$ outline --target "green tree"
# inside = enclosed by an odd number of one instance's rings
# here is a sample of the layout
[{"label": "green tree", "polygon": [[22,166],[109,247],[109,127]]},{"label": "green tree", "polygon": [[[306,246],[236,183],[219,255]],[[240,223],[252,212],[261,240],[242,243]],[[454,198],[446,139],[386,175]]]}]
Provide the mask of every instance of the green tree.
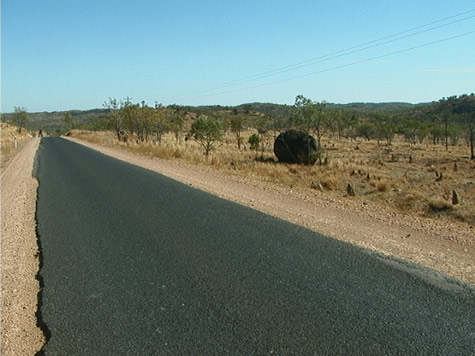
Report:
[{"label": "green tree", "polygon": [[73,117],[71,113],[70,112],[66,112],[63,119],[66,125],[66,130],[73,130],[75,127],[75,125]]},{"label": "green tree", "polygon": [[239,151],[241,149],[242,139],[241,134],[244,129],[244,119],[240,116],[236,114],[230,119],[230,124],[231,132],[233,132],[236,137],[238,147]]},{"label": "green tree", "polygon": [[443,125],[444,131],[445,145],[447,151],[448,149],[449,127],[449,125],[452,119],[452,110],[453,112],[456,96],[452,96],[447,98],[443,98],[435,104],[435,111],[438,115]]},{"label": "green tree", "polygon": [[22,129],[24,129],[29,120],[28,115],[26,108],[22,107],[16,107],[15,105],[14,110],[13,120],[14,124],[18,127],[18,132],[21,133]]},{"label": "green tree", "polygon": [[190,132],[193,137],[200,143],[204,150],[204,153],[207,157],[212,149],[213,151],[215,142],[220,139],[222,135],[221,126],[219,122],[215,118],[209,117],[200,117],[192,124]]},{"label": "green tree", "polygon": [[164,111],[161,107],[156,105],[153,117],[152,118],[152,132],[155,133],[158,143],[159,141],[159,146],[161,143],[163,134],[165,134],[169,129],[169,124],[166,118],[165,112]]},{"label": "green tree", "polygon": [[454,105],[453,111],[456,115],[456,120],[460,127],[465,133],[466,137],[470,147],[470,156],[472,160],[475,159],[474,149],[475,143],[475,94],[469,95],[461,95],[458,99],[456,105]]},{"label": "green tree", "polygon": [[108,97],[110,98],[103,103],[103,107],[109,111],[109,123],[110,127],[114,130],[117,136],[117,140],[121,142],[121,137],[123,129],[124,129],[122,120],[122,116],[120,110],[123,105],[117,101],[117,99]]},{"label": "green tree", "polygon": [[248,138],[248,142],[250,145],[250,149],[255,151],[256,157],[260,148],[261,142],[261,136],[258,134],[253,134]]},{"label": "green tree", "polygon": [[312,129],[313,129],[314,125],[314,121],[315,113],[316,109],[314,104],[311,99],[307,98],[302,95],[298,95],[295,100],[294,104],[298,111],[296,123],[299,128],[309,134]]},{"label": "green tree", "polygon": [[421,121],[413,119],[407,119],[401,127],[401,131],[407,141],[413,143],[411,144],[415,144],[418,142],[422,143],[427,135],[428,128]]},{"label": "green tree", "polygon": [[385,139],[387,145],[391,145],[397,129],[394,118],[386,114],[380,113],[374,113],[372,118],[376,131],[376,137],[379,145],[379,140]]},{"label": "green tree", "polygon": [[439,144],[440,140],[444,138],[444,130],[438,122],[432,122],[431,124],[430,122],[428,129],[431,136],[433,145]]},{"label": "green tree", "polygon": [[466,129],[466,133],[470,146],[470,156],[472,160],[475,160],[475,155],[474,151],[475,143],[475,110],[470,113],[467,113],[461,114],[460,121],[465,125]]},{"label": "green tree", "polygon": [[138,137],[140,129],[140,108],[138,104],[133,104],[129,101],[124,103],[122,108],[120,110],[120,114],[121,120],[123,124],[123,128],[131,134],[134,135],[134,133]]},{"label": "green tree", "polygon": [[177,144],[180,140],[180,133],[182,132],[184,124],[184,118],[177,112],[170,118],[169,127],[173,132],[175,136],[176,142]]},{"label": "green tree", "polygon": [[333,133],[337,132],[339,140],[343,135],[343,131],[347,128],[349,127],[349,118],[342,109],[332,109],[328,111],[329,121],[329,126]]},{"label": "green tree", "polygon": [[321,147],[321,140],[329,128],[328,117],[324,111],[326,104],[325,102],[314,102],[310,99],[305,97],[302,95],[298,95],[295,100],[295,106],[298,110],[297,123],[298,127],[309,135],[312,130],[314,132],[317,138],[318,147]]},{"label": "green tree", "polygon": [[152,108],[147,106],[143,103],[141,107],[139,108],[138,113],[139,117],[138,122],[138,137],[141,142],[148,141],[153,132],[155,121],[156,110]]},{"label": "green tree", "polygon": [[375,128],[373,124],[369,122],[365,121],[367,122],[363,122],[356,126],[356,136],[359,137],[363,137],[369,141],[370,140],[375,136]]}]

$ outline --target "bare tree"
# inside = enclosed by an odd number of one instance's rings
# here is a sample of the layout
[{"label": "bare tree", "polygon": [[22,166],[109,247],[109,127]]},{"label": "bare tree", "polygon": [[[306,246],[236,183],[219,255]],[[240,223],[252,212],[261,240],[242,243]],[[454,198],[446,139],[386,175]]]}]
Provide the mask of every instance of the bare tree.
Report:
[{"label": "bare tree", "polygon": [[18,132],[21,133],[22,129],[24,129],[29,120],[26,108],[22,107],[18,107],[14,106],[14,112],[13,121],[18,128]]}]

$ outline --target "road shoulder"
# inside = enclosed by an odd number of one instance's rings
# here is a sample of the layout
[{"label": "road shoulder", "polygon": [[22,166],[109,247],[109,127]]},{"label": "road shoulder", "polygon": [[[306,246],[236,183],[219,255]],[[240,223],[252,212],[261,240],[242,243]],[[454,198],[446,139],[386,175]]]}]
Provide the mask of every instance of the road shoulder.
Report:
[{"label": "road shoulder", "polygon": [[1,291],[1,335],[0,354],[5,356],[18,355],[32,355],[41,349],[44,342],[43,332],[38,328],[36,315],[39,289],[39,282],[36,277],[39,267],[38,249],[35,218],[36,204],[37,181],[32,176],[35,155],[39,146],[40,138],[31,139],[2,172],[1,179]]}]

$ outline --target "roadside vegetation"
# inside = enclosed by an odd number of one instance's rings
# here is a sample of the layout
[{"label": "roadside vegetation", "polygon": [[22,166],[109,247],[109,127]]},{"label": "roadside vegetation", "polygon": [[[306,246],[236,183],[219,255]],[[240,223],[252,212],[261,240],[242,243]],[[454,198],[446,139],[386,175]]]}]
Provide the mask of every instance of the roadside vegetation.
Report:
[{"label": "roadside vegetation", "polygon": [[[298,96],[294,106],[283,106],[277,111],[257,111],[258,104],[230,108],[216,107],[196,108],[156,105],[152,108],[142,103],[133,105],[130,100],[119,102],[111,98],[104,106],[110,112],[101,125],[110,130],[74,130],[68,134],[98,144],[125,149],[139,154],[181,161],[204,166],[234,175],[251,176],[269,183],[279,184],[298,189],[317,190],[331,194],[344,195],[367,203],[385,205],[407,214],[461,221],[475,226],[475,162],[473,152],[475,121],[475,96],[471,94],[441,99],[433,103],[419,106],[373,107],[365,105],[344,108]],[[282,164],[278,162],[273,152],[273,143],[278,134],[291,127],[313,135],[319,143],[319,160],[313,165]]]},{"label": "roadside vegetation", "polygon": [[1,122],[0,139],[0,168],[4,168],[9,160],[32,138],[35,135],[28,131],[23,128],[20,131],[18,126],[10,125],[12,124]]},{"label": "roadside vegetation", "polygon": [[[231,107],[213,106],[197,107],[148,105],[144,102],[135,103],[129,98],[122,100],[110,98],[103,104],[103,108],[83,112],[79,111],[28,114],[24,108],[16,108],[15,113],[2,115],[2,120],[16,125],[16,130],[2,122],[2,164],[25,139],[34,135],[25,131],[24,127],[36,130],[46,127],[49,135],[70,135],[98,144],[125,149],[139,154],[201,165],[233,175],[251,176],[267,182],[310,191],[317,190],[330,194],[343,195],[369,203],[388,206],[405,213],[461,221],[475,226],[475,94],[447,97],[431,103],[414,105],[402,103],[367,104],[359,103],[340,105],[314,101],[301,95],[296,97],[294,106],[256,103]],[[273,151],[274,141],[278,135],[290,129],[298,130],[314,137],[317,144],[316,163],[308,165],[278,163]]]}]

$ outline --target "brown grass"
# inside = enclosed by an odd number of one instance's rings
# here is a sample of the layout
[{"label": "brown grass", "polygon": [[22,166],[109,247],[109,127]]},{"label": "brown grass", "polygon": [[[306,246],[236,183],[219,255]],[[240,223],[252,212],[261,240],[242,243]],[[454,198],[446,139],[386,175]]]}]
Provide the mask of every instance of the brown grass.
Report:
[{"label": "brown grass", "polygon": [[444,212],[449,211],[453,209],[453,206],[448,202],[442,199],[438,198],[439,199],[430,199],[428,203],[428,206],[430,210],[430,212],[438,213],[439,212]]},{"label": "brown grass", "polygon": [[[283,164],[275,162],[271,144],[269,143],[263,153],[256,153],[245,148],[238,151],[234,136],[226,135],[209,157],[205,157],[199,144],[193,140],[176,142],[173,135],[165,135],[161,144],[155,143],[118,143],[113,133],[97,132],[73,132],[74,136],[85,140],[103,145],[122,148],[143,155],[153,156],[171,160],[180,160],[222,171],[232,175],[251,176],[264,181],[292,187],[300,187],[310,191],[320,186],[329,194],[346,195],[346,188],[349,183],[353,185],[356,195],[353,199],[358,199],[392,208],[405,213],[461,221],[475,225],[475,163],[469,159],[467,146],[452,146],[446,152],[445,147],[428,144],[410,144],[396,138],[391,146],[379,145],[374,141],[327,138],[323,140],[328,165],[305,166]],[[451,193],[454,189],[458,191],[463,202],[453,207],[451,203]],[[252,133],[248,131],[243,137],[247,137]]]},{"label": "brown grass", "polygon": [[18,133],[18,129],[14,126],[2,122],[0,128],[0,167],[4,167],[11,158],[34,136],[29,132],[23,129],[21,133]]}]

